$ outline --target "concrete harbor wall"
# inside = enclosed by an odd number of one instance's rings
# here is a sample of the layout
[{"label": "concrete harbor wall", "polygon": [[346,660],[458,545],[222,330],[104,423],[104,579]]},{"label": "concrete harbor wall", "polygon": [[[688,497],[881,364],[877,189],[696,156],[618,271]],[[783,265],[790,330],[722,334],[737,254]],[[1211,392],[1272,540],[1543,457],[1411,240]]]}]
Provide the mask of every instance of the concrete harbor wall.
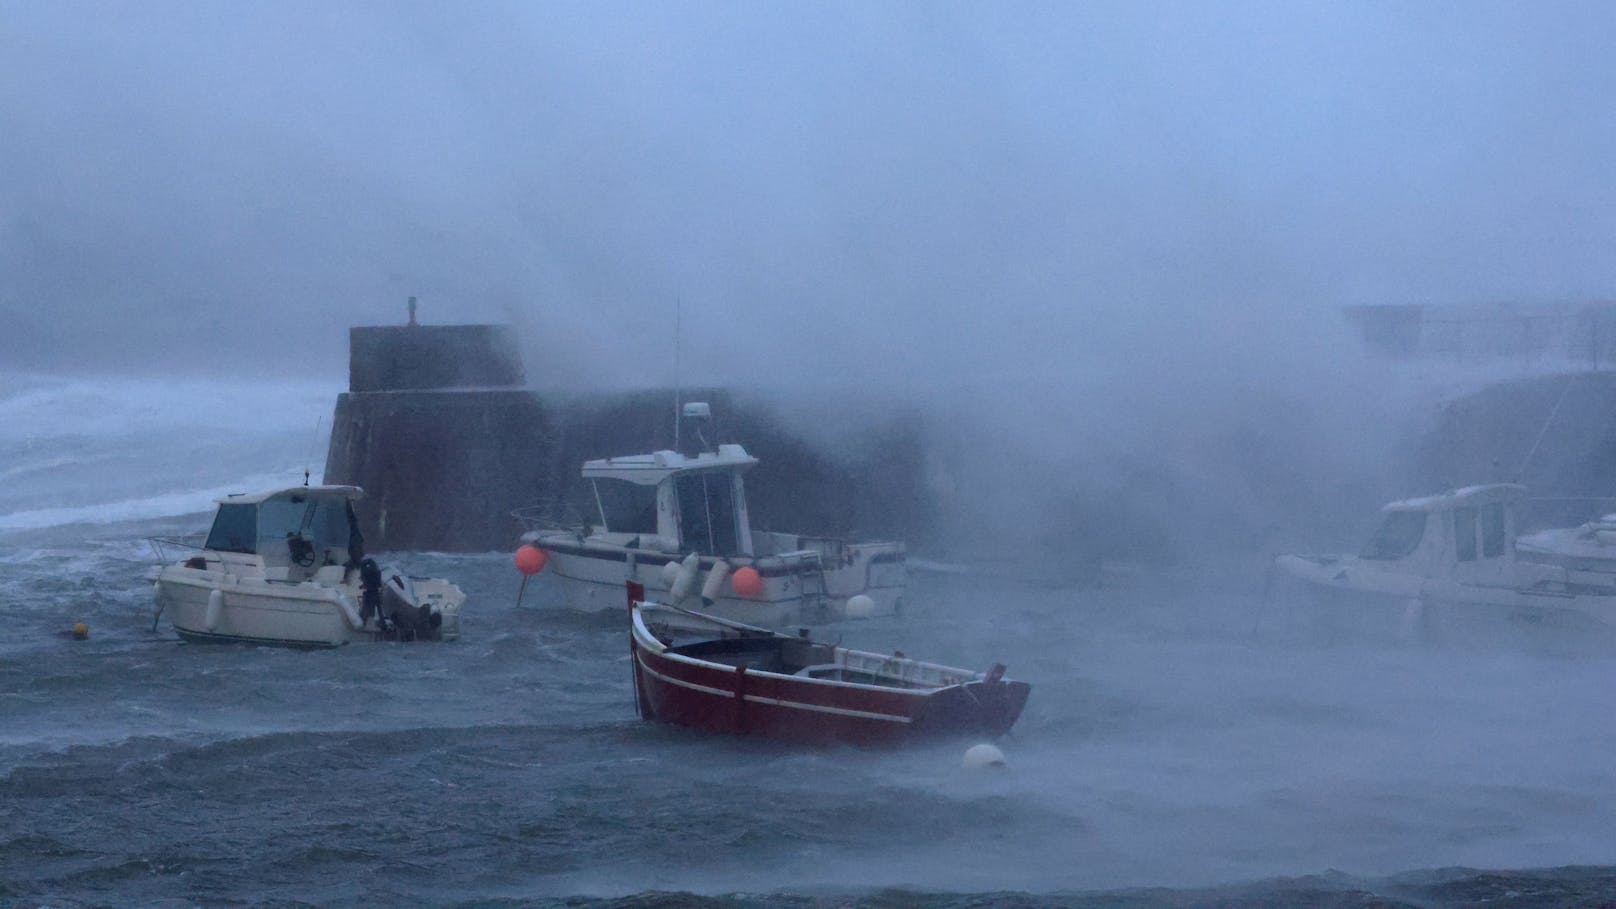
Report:
[{"label": "concrete harbor wall", "polygon": [[[356,509],[371,550],[489,551],[513,548],[519,531],[512,509],[537,504],[583,508],[591,502],[578,474],[584,460],[674,447],[674,396],[672,389],[593,395],[552,395],[521,387],[524,371],[516,344],[505,326],[410,326],[354,328],[350,336],[350,390],[337,398],[324,482],[360,485],[367,493]],[[748,476],[748,496],[755,527],[821,534],[908,539],[930,523],[922,483],[923,442],[918,420],[894,414],[858,452],[833,458],[788,430],[767,404],[739,400],[724,389],[685,389],[681,398],[712,403],[719,442],[739,442],[762,461]]]},{"label": "concrete harbor wall", "polygon": [[1537,526],[1574,525],[1602,513],[1616,512],[1616,372],[1591,371],[1529,377],[1496,384],[1445,404],[1419,442],[1416,457],[1422,484],[1431,491],[1481,483],[1516,482],[1526,485],[1532,499],[1522,513]]}]

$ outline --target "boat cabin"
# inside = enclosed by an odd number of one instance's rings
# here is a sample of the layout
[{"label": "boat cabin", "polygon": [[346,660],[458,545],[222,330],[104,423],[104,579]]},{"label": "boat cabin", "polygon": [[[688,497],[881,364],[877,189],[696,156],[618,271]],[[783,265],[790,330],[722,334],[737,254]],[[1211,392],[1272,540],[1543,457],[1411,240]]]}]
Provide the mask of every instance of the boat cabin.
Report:
[{"label": "boat cabin", "polygon": [[299,566],[309,568],[343,564],[357,558],[361,538],[351,503],[363,494],[358,486],[300,486],[258,494],[234,494],[218,500],[218,509],[203,548],[212,553],[237,554],[260,557],[265,567]]},{"label": "boat cabin", "polygon": [[1515,503],[1525,496],[1525,487],[1512,484],[1492,484],[1465,487],[1441,494],[1393,502],[1383,507],[1381,523],[1359,556],[1364,562],[1381,564],[1389,570],[1405,570],[1431,575],[1446,573],[1473,575],[1479,580],[1492,573],[1500,573],[1516,559],[1513,543],[1516,531]]},{"label": "boat cabin", "polygon": [[697,552],[708,556],[753,555],[753,539],[748,517],[742,473],[759,463],[739,444],[722,444],[715,450],[686,455],[671,450],[589,461],[583,467],[582,476],[591,483],[599,522],[593,534],[616,544],[668,552]]}]

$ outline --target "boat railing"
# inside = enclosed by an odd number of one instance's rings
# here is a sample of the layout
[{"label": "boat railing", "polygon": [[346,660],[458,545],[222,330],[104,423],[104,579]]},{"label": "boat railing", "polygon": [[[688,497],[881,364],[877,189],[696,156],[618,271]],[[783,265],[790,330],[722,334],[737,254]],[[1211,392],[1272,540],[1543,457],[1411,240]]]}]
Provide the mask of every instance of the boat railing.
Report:
[{"label": "boat railing", "polygon": [[797,555],[807,552],[816,552],[825,563],[833,565],[842,563],[850,543],[845,539],[826,536],[813,536],[760,529],[754,531],[754,544],[761,539],[767,539],[769,552],[765,553],[760,551],[759,555],[772,555],[776,556]]},{"label": "boat railing", "polygon": [[524,531],[532,532],[543,531],[563,531],[585,536],[590,532],[590,520],[575,506],[569,503],[555,502],[517,508],[510,513],[523,527]]},{"label": "boat railing", "polygon": [[200,551],[205,548],[206,534],[189,535],[172,537],[150,537],[146,538],[159,561],[165,563],[175,560],[181,552],[189,552]]},{"label": "boat railing", "polygon": [[982,674],[912,659],[895,654],[891,656],[851,650],[839,650],[838,661],[848,670],[895,679],[908,685],[920,687],[939,687],[962,684],[981,678]]}]

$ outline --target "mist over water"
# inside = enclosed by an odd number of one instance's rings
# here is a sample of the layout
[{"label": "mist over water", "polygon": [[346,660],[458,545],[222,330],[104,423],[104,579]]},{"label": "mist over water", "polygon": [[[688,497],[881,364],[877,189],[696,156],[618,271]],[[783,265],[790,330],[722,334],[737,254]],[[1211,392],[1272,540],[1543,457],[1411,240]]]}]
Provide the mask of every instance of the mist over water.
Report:
[{"label": "mist over water", "polygon": [[[1373,897],[1398,905],[1551,905],[1611,899],[1614,734],[1607,715],[1616,657],[1609,629],[1564,621],[1443,621],[1430,640],[1408,640],[1395,613],[1345,613],[1263,585],[1275,551],[1355,549],[1375,507],[1420,489],[1412,455],[1442,403],[1497,381],[1565,366],[1378,361],[1339,313],[1343,304],[1597,301],[1616,286],[1614,19],[1605,4],[1364,4],[1332,10],[1273,3],[1022,5],[247,5],[0,3],[0,597],[11,619],[0,660],[0,904],[520,905],[569,899],[681,905],[673,890],[769,905],[970,905],[1016,893],[1074,905],[1108,905],[1110,888],[1188,888],[1129,895],[1141,905],[1282,905]],[[541,393],[710,385],[771,405],[791,429],[829,454],[854,450],[897,416],[922,426],[939,551],[911,553],[936,562],[1018,548],[1047,561],[1102,558],[1101,587],[1068,588],[917,572],[905,615],[829,629],[850,645],[974,667],[1002,661],[1035,687],[1002,774],[967,773],[953,744],[898,752],[803,752],[646,726],[634,719],[621,622],[546,609],[543,579],[519,610],[507,554],[392,554],[412,572],[449,576],[471,594],[460,643],[316,653],[178,646],[165,622],[152,631],[147,536],[198,532],[218,495],[319,478],[350,325],[401,322],[413,294],[426,322],[508,321],[521,332],[531,384]],[[1490,894],[1449,868],[1555,869]],[[82,645],[58,635],[80,619],[93,629]]]},{"label": "mist over water", "polygon": [[[14,808],[0,822],[0,886],[8,899],[90,905],[183,898],[202,904],[493,904],[566,897],[679,905],[660,891],[750,895],[740,903],[819,901],[932,905],[1014,891],[1074,904],[1115,888],[1188,888],[1133,898],[1145,906],[1212,898],[1231,906],[1329,902],[1366,892],[1414,905],[1459,905],[1473,873],[1404,877],[1412,869],[1607,866],[1616,799],[1603,757],[1616,747],[1603,693],[1616,681],[1616,642],[1610,629],[1552,622],[1473,624],[1452,614],[1430,640],[1409,640],[1394,612],[1333,611],[1283,588],[1265,599],[1255,553],[1232,549],[1225,538],[1169,560],[1111,561],[1097,590],[917,572],[904,615],[825,628],[826,634],[877,651],[895,649],[962,666],[1004,661],[1035,695],[1004,745],[1011,766],[1002,773],[972,773],[958,763],[963,745],[941,744],[901,752],[809,752],[642,725],[633,715],[621,621],[549,608],[545,577],[514,607],[516,580],[507,555],[394,554],[410,572],[453,577],[470,595],[461,641],[450,645],[348,647],[331,653],[178,645],[165,623],[154,631],[144,536],[198,532],[207,524],[193,499],[209,492],[172,468],[177,435],[207,440],[246,476],[293,482],[304,432],[295,410],[315,407],[334,390],[277,383],[230,388],[239,400],[287,397],[280,446],[246,430],[226,409],[199,419],[201,390],[183,383],[127,381],[102,401],[143,402],[139,421],[107,420],[73,434],[44,402],[78,400],[85,411],[98,395],[79,383],[32,378],[0,404],[32,443],[28,465],[77,473],[64,484],[95,500],[79,449],[118,450],[133,465],[100,491],[104,504],[9,512],[0,524],[0,595],[9,604],[12,632],[0,643],[0,793]],[[1558,871],[1531,886],[1607,893],[1608,883]],[[87,621],[92,639],[79,645],[59,634],[73,621]],[[1209,447],[1200,471],[1239,472]]]}]

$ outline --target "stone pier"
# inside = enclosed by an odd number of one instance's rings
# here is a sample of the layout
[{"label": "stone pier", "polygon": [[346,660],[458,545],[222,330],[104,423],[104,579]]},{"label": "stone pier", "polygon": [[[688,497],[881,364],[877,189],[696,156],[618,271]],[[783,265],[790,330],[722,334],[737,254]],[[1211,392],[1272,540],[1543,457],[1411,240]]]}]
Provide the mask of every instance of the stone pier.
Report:
[{"label": "stone pier", "polygon": [[[509,512],[531,504],[588,504],[578,471],[585,460],[673,447],[674,391],[654,389],[631,393],[560,396],[530,390],[513,332],[503,325],[411,325],[352,328],[350,336],[350,390],[337,399],[324,482],[359,485],[367,492],[356,508],[370,550],[490,551],[513,548],[520,528]],[[789,432],[764,404],[738,401],[724,389],[686,389],[682,399],[710,401],[721,441],[743,443],[762,463],[748,475],[748,498],[755,526],[808,533],[907,539],[927,524],[930,516],[921,488],[922,441],[919,420],[893,416],[864,454],[832,458]]]}]

